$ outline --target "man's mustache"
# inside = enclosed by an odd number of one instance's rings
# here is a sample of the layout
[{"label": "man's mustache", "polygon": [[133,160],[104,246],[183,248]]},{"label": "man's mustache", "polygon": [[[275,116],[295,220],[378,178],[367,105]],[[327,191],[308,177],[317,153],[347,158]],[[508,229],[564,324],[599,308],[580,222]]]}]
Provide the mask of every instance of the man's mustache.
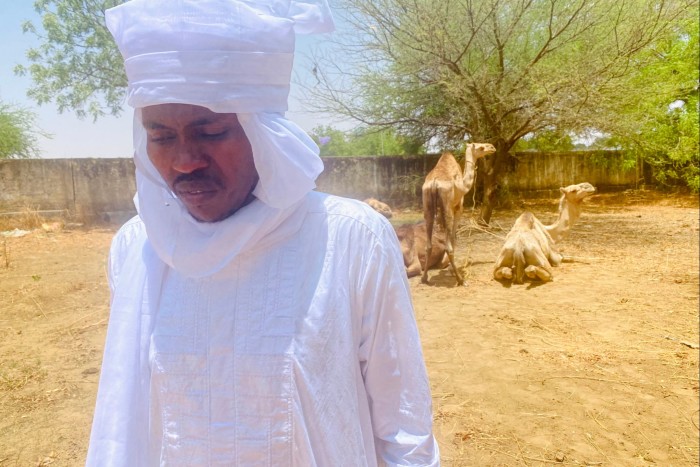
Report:
[{"label": "man's mustache", "polygon": [[189,190],[193,188],[198,188],[198,189],[210,187],[223,188],[221,181],[218,178],[214,177],[200,169],[190,173],[179,175],[173,183],[172,189],[176,192],[180,190]]}]

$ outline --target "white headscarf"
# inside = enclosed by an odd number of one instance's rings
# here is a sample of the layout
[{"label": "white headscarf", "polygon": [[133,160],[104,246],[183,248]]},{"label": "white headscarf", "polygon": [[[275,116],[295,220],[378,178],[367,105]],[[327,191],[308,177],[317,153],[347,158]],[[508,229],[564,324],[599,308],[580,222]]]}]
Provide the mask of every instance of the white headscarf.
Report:
[{"label": "white headscarf", "polygon": [[[293,1],[289,0],[132,0],[105,12],[107,25],[124,57],[128,81],[128,102],[134,109],[134,142],[137,186],[136,207],[145,224],[150,242],[161,259],[170,266],[191,277],[202,277],[218,271],[239,253],[291,234],[300,226],[304,214],[301,199],[315,187],[315,180],[323,169],[318,147],[304,131],[283,116],[287,106],[296,34],[331,32],[335,28],[326,0]],[[257,199],[220,223],[203,223],[194,219],[172,192],[150,161],[146,149],[146,132],[141,123],[141,107],[166,103],[182,103],[202,106],[218,113],[235,113],[250,142],[259,181],[253,192]]]}]

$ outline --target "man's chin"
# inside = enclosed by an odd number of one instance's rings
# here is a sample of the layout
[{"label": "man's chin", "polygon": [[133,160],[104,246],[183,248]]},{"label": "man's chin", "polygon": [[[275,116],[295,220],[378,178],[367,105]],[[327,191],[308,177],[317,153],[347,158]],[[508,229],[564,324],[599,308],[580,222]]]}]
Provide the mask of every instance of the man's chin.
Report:
[{"label": "man's chin", "polygon": [[[255,198],[251,191],[243,202],[227,209],[214,209],[210,206],[194,205],[189,205],[184,200],[180,200],[190,215],[197,221],[201,223],[215,223],[223,221],[234,215],[237,211],[251,203]],[[213,209],[207,209],[207,207],[211,208]]]},{"label": "man's chin", "polygon": [[189,214],[197,221],[201,223],[217,223],[222,221],[233,215],[236,212],[234,211],[223,214],[213,215],[199,212],[191,210],[188,210]]},{"label": "man's chin", "polygon": [[190,215],[197,221],[201,223],[216,223],[221,222],[227,219],[235,214],[239,210],[251,202],[255,198],[253,197],[249,200],[248,200],[243,204],[230,209],[231,210],[215,213],[207,212],[197,209],[191,209],[187,208]]}]

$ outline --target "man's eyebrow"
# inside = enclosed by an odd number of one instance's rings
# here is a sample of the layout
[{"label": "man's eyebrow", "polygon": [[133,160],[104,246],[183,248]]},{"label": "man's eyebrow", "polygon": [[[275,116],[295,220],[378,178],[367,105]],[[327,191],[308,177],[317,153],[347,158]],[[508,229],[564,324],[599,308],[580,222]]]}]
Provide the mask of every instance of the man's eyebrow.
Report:
[{"label": "man's eyebrow", "polygon": [[[211,124],[220,123],[220,120],[214,118],[204,117],[193,121],[187,124],[188,127],[202,126]],[[144,127],[149,130],[156,130],[169,129],[170,127],[156,121],[145,121],[143,124]]]},{"label": "man's eyebrow", "polygon": [[154,130],[167,129],[169,128],[165,125],[161,124],[157,122],[151,121],[145,121],[143,124],[144,128],[151,130]]},{"label": "man's eyebrow", "polygon": [[189,123],[187,126],[193,127],[196,126],[208,125],[209,124],[217,123],[220,122],[216,119],[205,117],[202,118]]}]

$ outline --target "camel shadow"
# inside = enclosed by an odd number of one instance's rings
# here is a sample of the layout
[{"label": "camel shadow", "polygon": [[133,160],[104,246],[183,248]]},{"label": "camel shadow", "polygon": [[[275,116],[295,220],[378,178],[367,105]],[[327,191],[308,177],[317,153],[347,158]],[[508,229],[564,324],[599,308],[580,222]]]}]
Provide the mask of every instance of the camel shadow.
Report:
[{"label": "camel shadow", "polygon": [[445,268],[440,270],[435,273],[431,274],[429,273],[427,286],[436,287],[449,288],[462,287],[457,284],[457,280],[455,276],[449,268]]},{"label": "camel shadow", "polygon": [[512,281],[508,280],[501,280],[493,279],[494,281],[498,283],[504,288],[508,289],[512,287]]},{"label": "camel shadow", "polygon": [[525,286],[527,291],[528,290],[539,287],[548,283],[536,280],[524,280],[522,284],[515,284],[510,280],[502,280],[492,279],[498,283],[504,288],[508,289],[514,286]]},{"label": "camel shadow", "polygon": [[564,256],[562,259],[562,263],[572,263],[589,265],[592,264],[590,261],[574,257],[570,257]]},{"label": "camel shadow", "polygon": [[526,290],[530,290],[544,285],[548,283],[547,282],[537,281],[528,281],[527,284]]}]

